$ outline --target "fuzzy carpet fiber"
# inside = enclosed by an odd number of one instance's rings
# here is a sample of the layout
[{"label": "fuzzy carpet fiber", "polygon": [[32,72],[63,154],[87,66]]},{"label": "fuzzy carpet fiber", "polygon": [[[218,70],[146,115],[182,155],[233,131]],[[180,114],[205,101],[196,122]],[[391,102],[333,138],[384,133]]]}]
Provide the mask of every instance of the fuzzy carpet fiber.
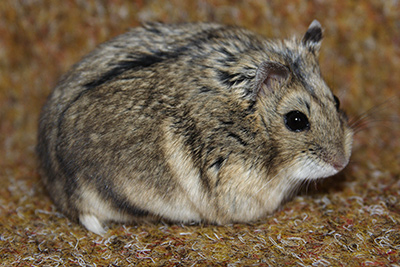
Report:
[{"label": "fuzzy carpet fiber", "polygon": [[[400,3],[396,1],[238,1],[219,0],[173,1],[109,1],[93,0],[89,1],[1,0],[0,5],[0,264],[7,266],[123,266],[131,265],[198,266],[400,266],[400,53]],[[301,37],[314,17],[322,23],[325,35],[321,52],[321,69],[328,83],[339,97],[350,118],[362,118],[355,140],[352,158],[348,167],[340,174],[311,185],[285,204],[275,213],[256,223],[220,226],[167,224],[163,223],[132,225],[111,224],[108,233],[104,238],[93,234],[62,216],[54,207],[40,181],[34,149],[36,140],[37,122],[41,106],[62,73],[98,44],[137,25],[142,21],[180,22],[187,21],[212,21],[241,25],[270,37],[286,37],[296,34]]]}]

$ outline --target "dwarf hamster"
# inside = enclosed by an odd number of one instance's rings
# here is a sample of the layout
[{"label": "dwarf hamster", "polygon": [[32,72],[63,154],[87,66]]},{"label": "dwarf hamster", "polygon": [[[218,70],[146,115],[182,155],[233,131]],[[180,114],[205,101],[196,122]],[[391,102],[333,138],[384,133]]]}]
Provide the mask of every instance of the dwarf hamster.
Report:
[{"label": "dwarf hamster", "polygon": [[254,221],[273,211],[304,181],[334,175],[347,165],[351,152],[353,132],[344,113],[340,108],[338,99],[331,91],[322,78],[318,62],[322,31],[320,23],[314,20],[302,38],[271,40],[239,27],[205,23],[192,23],[168,25],[160,23],[149,23],[129,31],[101,45],[75,65],[60,81],[48,98],[42,110],[39,125],[37,150],[44,182],[51,197],[59,209],[69,218],[79,222],[92,232],[103,234],[106,221],[128,222],[140,218],[162,218],[172,222],[203,222],[217,224]]}]

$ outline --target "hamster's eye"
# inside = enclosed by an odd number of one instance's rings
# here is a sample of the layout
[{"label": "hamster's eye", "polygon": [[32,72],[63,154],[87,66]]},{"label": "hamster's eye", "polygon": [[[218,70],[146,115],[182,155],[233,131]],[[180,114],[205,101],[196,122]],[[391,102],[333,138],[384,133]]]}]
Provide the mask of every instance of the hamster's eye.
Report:
[{"label": "hamster's eye", "polygon": [[340,107],[340,102],[338,98],[334,95],[333,98],[334,96],[335,106],[338,111]]},{"label": "hamster's eye", "polygon": [[297,111],[291,111],[284,116],[284,121],[286,126],[290,131],[299,132],[310,129],[310,125],[307,116],[301,112],[296,110]]}]

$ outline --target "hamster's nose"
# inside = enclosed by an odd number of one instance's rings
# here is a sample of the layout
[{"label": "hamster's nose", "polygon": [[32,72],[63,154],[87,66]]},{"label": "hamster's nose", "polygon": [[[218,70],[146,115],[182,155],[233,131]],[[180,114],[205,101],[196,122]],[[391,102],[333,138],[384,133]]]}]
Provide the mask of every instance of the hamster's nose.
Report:
[{"label": "hamster's nose", "polygon": [[338,171],[342,170],[348,163],[348,159],[345,155],[344,153],[340,153],[334,157],[333,158],[331,162],[331,165]]}]

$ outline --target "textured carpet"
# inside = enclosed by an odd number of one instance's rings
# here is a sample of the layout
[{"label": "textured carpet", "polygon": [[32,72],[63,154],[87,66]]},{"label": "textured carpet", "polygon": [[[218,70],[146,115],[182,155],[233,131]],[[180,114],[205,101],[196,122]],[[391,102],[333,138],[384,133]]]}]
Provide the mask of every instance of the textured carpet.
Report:
[{"label": "textured carpet", "polygon": [[[400,5],[398,1],[291,1],[193,1],[25,1],[1,0],[0,5],[0,263],[5,266],[124,266],[128,265],[199,266],[249,266],[253,265],[268,266],[400,266],[400,104]],[[72,223],[56,211],[40,182],[34,150],[39,111],[47,96],[62,73],[98,44],[144,21],[182,22],[187,21],[212,21],[241,25],[270,37],[286,37],[295,34],[302,35],[314,18],[318,19],[326,30],[321,53],[321,69],[328,83],[339,97],[350,118],[362,117],[361,130],[355,137],[353,155],[349,166],[341,174],[311,185],[287,203],[277,212],[254,224],[238,224],[225,226],[153,224],[130,225],[112,224],[107,235],[103,238],[89,232],[79,225]]]}]

